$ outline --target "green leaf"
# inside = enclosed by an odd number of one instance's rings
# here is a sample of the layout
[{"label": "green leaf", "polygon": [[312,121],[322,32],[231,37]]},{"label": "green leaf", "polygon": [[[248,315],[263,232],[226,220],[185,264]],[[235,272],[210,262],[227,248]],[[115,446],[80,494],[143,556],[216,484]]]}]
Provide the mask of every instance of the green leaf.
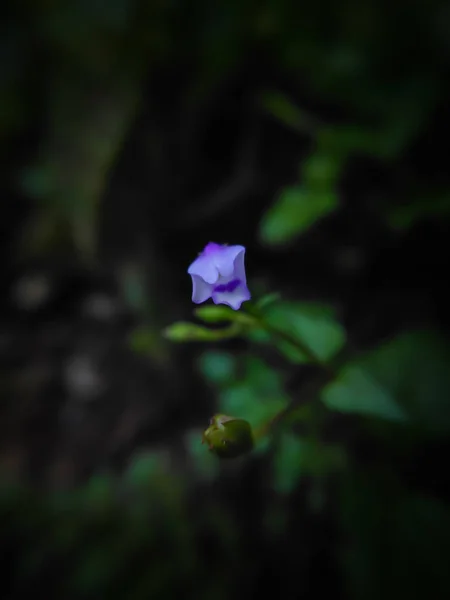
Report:
[{"label": "green leaf", "polygon": [[200,369],[205,377],[214,384],[226,384],[231,382],[234,378],[236,370],[236,363],[233,355],[224,352],[210,351],[202,355],[199,362]]},{"label": "green leaf", "polygon": [[417,222],[425,218],[448,218],[450,215],[450,194],[445,191],[439,193],[433,192],[424,192],[421,198],[413,200],[402,206],[397,206],[389,209],[387,216],[388,223],[392,228],[402,230],[407,229],[412,226]]},{"label": "green leaf", "polygon": [[359,153],[375,156],[382,160],[387,160],[394,157],[398,147],[400,133],[385,127],[380,130],[373,130],[354,125],[336,125],[338,126],[324,127],[318,133],[318,143],[329,152],[333,152],[337,156],[344,158]]},{"label": "green leaf", "polygon": [[[290,302],[281,302],[267,307],[264,311],[264,320],[272,327],[280,330],[294,338],[297,337],[312,350],[319,359],[326,361],[333,357],[344,345],[346,340],[345,330],[335,318],[333,309],[325,305]],[[281,352],[291,361],[295,363],[306,363],[309,359],[302,351],[288,341],[279,339],[275,341]],[[260,330],[249,335],[251,339],[258,342],[267,343],[271,341],[271,336],[266,332]]]},{"label": "green leaf", "polygon": [[146,487],[151,483],[154,478],[156,473],[158,473],[160,465],[160,460],[156,454],[144,453],[135,457],[125,473],[125,480],[133,486],[142,487]]},{"label": "green leaf", "polygon": [[285,188],[275,203],[266,213],[261,221],[259,235],[262,242],[268,245],[276,246],[291,242],[299,235],[319,220],[337,208],[337,196],[331,189],[323,190],[310,190],[298,185]]},{"label": "green leaf", "polygon": [[375,416],[394,421],[406,421],[406,415],[398,405],[387,389],[368,373],[362,369],[355,366],[350,366],[342,370],[338,379],[326,387],[322,393],[322,399],[329,408],[342,412],[364,414],[370,416]]},{"label": "green leaf", "polygon": [[317,137],[317,144],[327,153],[343,159],[355,152],[367,150],[369,154],[373,136],[372,132],[363,129],[355,125],[334,125],[322,127],[318,132]]},{"label": "green leaf", "polygon": [[223,391],[220,398],[220,409],[228,414],[232,414],[237,418],[247,419],[251,424],[254,429],[259,428],[287,406],[288,402],[287,397],[283,395],[263,396],[259,394],[249,383],[238,383]]},{"label": "green leaf", "polygon": [[264,296],[256,303],[256,307],[258,310],[262,310],[273,304],[277,302],[281,299],[281,297],[279,293],[272,293]]},{"label": "green leaf", "polygon": [[163,332],[164,337],[173,342],[204,341],[217,341],[234,337],[239,334],[240,328],[233,325],[228,328],[215,330],[200,326],[190,322],[177,322],[166,328]]},{"label": "green leaf", "polygon": [[233,382],[221,392],[219,401],[220,409],[223,413],[232,415],[237,418],[248,420],[254,430],[265,424],[288,405],[289,399],[283,389],[281,380],[278,374],[263,361],[255,358],[248,358],[244,364],[244,372],[241,379]]},{"label": "green leaf", "polygon": [[275,489],[280,493],[285,494],[292,492],[302,475],[320,477],[342,469],[346,466],[346,455],[342,448],[336,445],[326,445],[312,439],[303,439],[286,430],[282,435],[276,449],[272,464]]},{"label": "green leaf", "polygon": [[320,151],[313,154],[306,159],[302,166],[302,171],[303,181],[308,190],[326,193],[335,186],[341,173],[342,165],[342,160],[338,159],[337,156],[327,152]]},{"label": "green leaf", "polygon": [[450,431],[450,355],[449,346],[436,332],[417,331],[403,334],[397,337],[344,368],[337,380],[325,388],[322,398],[328,407],[343,411],[377,416],[394,421],[408,420],[419,428],[437,434],[444,434]]},{"label": "green leaf", "polygon": [[[200,367],[205,377],[219,387],[219,410],[238,419],[247,420],[255,431],[265,427],[277,414],[286,408],[289,402],[289,398],[284,391],[280,375],[271,368],[263,361],[253,357],[241,358],[238,363],[231,355],[224,353],[208,352],[200,359]],[[268,436],[255,436],[255,452],[264,452],[267,448]]]}]

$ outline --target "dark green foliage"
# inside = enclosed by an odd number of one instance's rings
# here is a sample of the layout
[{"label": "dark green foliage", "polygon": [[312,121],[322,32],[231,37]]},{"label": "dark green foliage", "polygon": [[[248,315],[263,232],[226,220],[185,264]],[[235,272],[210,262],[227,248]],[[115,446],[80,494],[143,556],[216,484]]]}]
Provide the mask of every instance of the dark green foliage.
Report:
[{"label": "dark green foliage", "polygon": [[[450,525],[448,460],[450,427],[448,256],[450,192],[448,145],[450,85],[450,11],[445,0],[317,2],[231,0],[28,0],[8,3],[0,28],[0,102],[2,291],[0,313],[0,555],[6,574],[0,583],[0,597],[234,600],[257,598],[359,600],[449,598]],[[192,309],[187,267],[208,241],[245,245],[248,282],[253,296],[243,312],[209,304]],[[231,434],[238,447],[231,460],[221,461],[200,442],[211,414],[230,414],[241,429]]]}]

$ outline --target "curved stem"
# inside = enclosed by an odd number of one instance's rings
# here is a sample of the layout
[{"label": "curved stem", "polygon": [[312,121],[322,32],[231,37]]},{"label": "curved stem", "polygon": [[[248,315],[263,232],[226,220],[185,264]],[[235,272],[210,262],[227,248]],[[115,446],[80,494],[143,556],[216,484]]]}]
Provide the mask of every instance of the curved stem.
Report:
[{"label": "curved stem", "polygon": [[267,421],[261,425],[258,429],[254,430],[253,433],[254,442],[257,442],[261,439],[268,435],[275,425],[291,412],[296,406],[291,404],[277,413]]},{"label": "curved stem", "polygon": [[272,336],[288,343],[306,356],[310,363],[314,364],[327,373],[328,376],[333,377],[335,376],[334,371],[330,365],[320,359],[308,345],[302,340],[296,337],[295,337],[284,331],[276,328],[260,320],[260,325]]},{"label": "curved stem", "polygon": [[297,349],[302,354],[307,358],[309,362],[319,367],[322,371],[326,372],[329,377],[334,378],[335,374],[334,369],[320,358],[303,340],[283,330],[273,326],[266,322],[259,312],[256,307],[249,306],[246,311],[252,318],[256,324],[274,338],[285,342]]},{"label": "curved stem", "polygon": [[[307,358],[310,363],[318,367],[326,377],[325,383],[335,378],[336,374],[334,368],[325,362],[301,339],[283,330],[277,328],[267,323],[261,315],[253,307],[249,307],[248,313],[254,320],[256,324],[276,339],[286,342],[290,345],[295,348]],[[298,407],[298,402],[293,402],[274,416],[261,426],[254,432],[254,440],[257,441],[269,433],[277,423]],[[317,396],[315,392],[314,398]]]}]

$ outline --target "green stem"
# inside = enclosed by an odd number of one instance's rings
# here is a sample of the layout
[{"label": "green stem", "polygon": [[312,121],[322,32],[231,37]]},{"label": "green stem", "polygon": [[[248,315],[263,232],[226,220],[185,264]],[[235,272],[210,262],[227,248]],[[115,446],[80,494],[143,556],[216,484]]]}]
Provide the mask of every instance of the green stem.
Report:
[{"label": "green stem", "polygon": [[[286,342],[295,348],[307,358],[310,363],[316,365],[326,376],[326,383],[336,377],[335,369],[318,357],[312,349],[302,340],[283,330],[277,328],[267,323],[254,307],[249,307],[247,312],[253,319],[256,324],[263,329],[274,338]],[[279,412],[254,432],[254,440],[257,441],[269,433],[277,423],[298,407],[298,403],[291,403],[289,406]],[[316,415],[312,420],[312,434],[317,436],[317,424],[320,413],[320,411],[315,410]],[[312,401],[317,398],[317,394],[314,394]]]},{"label": "green stem", "polygon": [[306,356],[309,362],[317,366],[331,377],[334,377],[335,374],[332,368],[318,357],[314,352],[304,341],[297,338],[282,330],[276,328],[260,320],[260,325],[273,337],[286,342],[297,349],[301,353]]},{"label": "green stem", "polygon": [[246,311],[252,318],[255,324],[266,331],[271,336],[276,339],[283,341],[287,343],[295,348],[308,359],[309,362],[317,366],[331,378],[335,378],[335,373],[333,368],[317,356],[315,352],[302,340],[285,331],[268,324],[260,314],[256,307],[249,306]]},{"label": "green stem", "polygon": [[295,407],[292,403],[289,406],[283,409],[272,417],[266,422],[262,424],[259,428],[253,431],[253,438],[255,443],[266,436],[278,423],[280,421],[292,411]]}]

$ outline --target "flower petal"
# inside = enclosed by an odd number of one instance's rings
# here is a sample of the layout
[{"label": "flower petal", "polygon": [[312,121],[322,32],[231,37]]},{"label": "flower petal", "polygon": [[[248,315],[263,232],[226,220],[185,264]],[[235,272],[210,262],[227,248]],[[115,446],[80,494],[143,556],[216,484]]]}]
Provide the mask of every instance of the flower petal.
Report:
[{"label": "flower petal", "polygon": [[222,277],[230,277],[234,274],[235,268],[235,261],[239,255],[245,256],[245,247],[238,245],[233,246],[223,246],[211,253],[214,263],[219,272]]},{"label": "flower petal", "polygon": [[196,275],[192,275],[192,282],[193,286],[192,301],[197,304],[203,303],[204,302],[211,297],[213,285],[205,282],[200,276]]},{"label": "flower petal", "polygon": [[196,275],[202,279],[207,283],[212,284],[216,283],[219,278],[219,272],[214,262],[213,256],[209,255],[201,255],[192,263],[188,269],[188,273],[192,276]]},{"label": "flower petal", "polygon": [[224,304],[230,307],[234,310],[238,310],[243,302],[251,299],[250,292],[245,284],[240,284],[234,291],[230,292],[213,292],[212,295],[213,302],[216,304]]},{"label": "flower petal", "polygon": [[239,247],[243,249],[236,254],[234,262],[234,276],[242,282],[246,286],[245,258],[245,248]]}]

